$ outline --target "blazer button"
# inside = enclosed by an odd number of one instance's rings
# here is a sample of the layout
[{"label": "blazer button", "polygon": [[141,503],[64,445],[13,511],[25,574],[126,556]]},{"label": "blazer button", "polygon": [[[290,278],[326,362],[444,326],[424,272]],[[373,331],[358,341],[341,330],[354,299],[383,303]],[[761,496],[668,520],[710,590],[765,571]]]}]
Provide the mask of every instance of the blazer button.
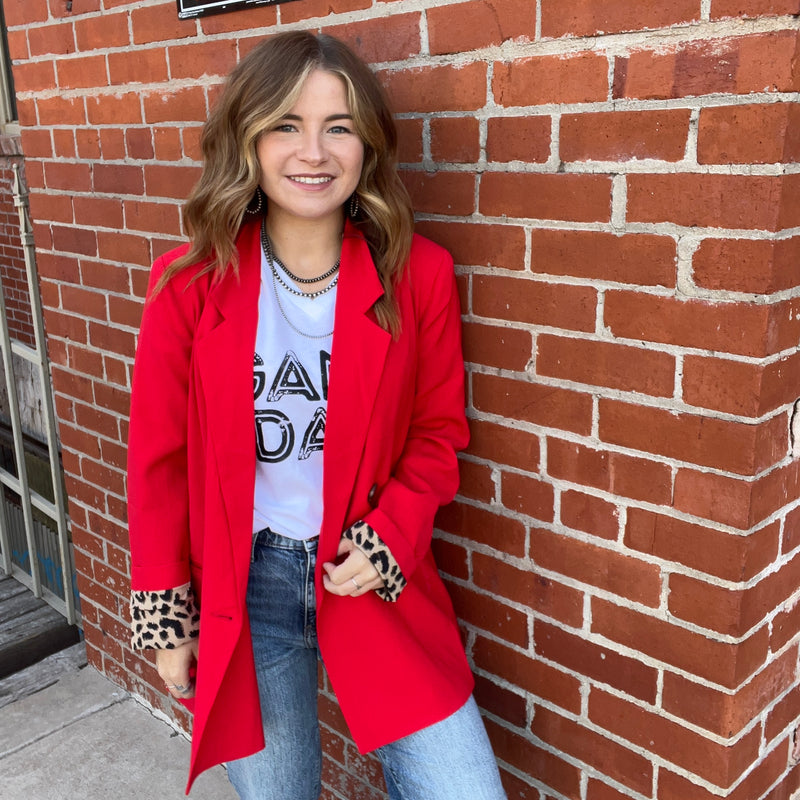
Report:
[{"label": "blazer button", "polygon": [[369,504],[373,509],[377,507],[378,503],[378,487],[377,483],[372,485],[369,491],[367,499]]}]

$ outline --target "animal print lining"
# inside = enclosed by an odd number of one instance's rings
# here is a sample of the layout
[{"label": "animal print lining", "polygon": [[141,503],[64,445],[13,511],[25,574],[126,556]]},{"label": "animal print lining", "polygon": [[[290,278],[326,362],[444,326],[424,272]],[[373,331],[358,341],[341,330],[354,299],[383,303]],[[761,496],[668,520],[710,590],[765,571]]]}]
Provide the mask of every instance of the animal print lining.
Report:
[{"label": "animal print lining", "polygon": [[132,646],[134,650],[152,649],[173,649],[199,636],[199,627],[200,615],[191,587],[188,583],[180,587],[159,591],[132,591],[130,601],[132,637]]},{"label": "animal print lining", "polygon": [[385,586],[375,590],[379,597],[388,602],[395,602],[404,588],[407,582],[397,562],[389,549],[374,529],[364,521],[359,521],[343,532],[343,536],[353,542],[369,559],[372,564],[377,570]]}]

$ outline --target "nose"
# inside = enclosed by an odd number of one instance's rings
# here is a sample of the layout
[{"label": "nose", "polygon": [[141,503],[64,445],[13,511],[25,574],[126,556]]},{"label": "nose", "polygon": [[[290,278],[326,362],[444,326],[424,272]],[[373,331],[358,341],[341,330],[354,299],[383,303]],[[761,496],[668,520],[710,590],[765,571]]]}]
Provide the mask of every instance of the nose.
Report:
[{"label": "nose", "polygon": [[322,137],[320,134],[314,131],[305,131],[302,135],[298,154],[301,159],[311,164],[318,164],[324,162],[326,158],[326,154]]}]

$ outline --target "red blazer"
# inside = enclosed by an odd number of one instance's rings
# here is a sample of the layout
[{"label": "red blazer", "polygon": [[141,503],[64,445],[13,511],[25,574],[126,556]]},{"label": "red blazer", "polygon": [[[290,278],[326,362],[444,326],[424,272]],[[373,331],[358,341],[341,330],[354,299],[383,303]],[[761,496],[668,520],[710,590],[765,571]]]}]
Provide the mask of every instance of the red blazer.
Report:
[{"label": "red blazer", "polygon": [[[408,265],[397,290],[403,332],[396,341],[376,323],[371,307],[383,291],[364,238],[348,223],[343,243],[331,359],[324,451],[323,515],[316,573],[318,639],[328,674],[355,742],[364,753],[444,718],[464,704],[474,685],[451,604],[429,551],[435,511],[454,496],[458,483],[456,451],[467,444],[459,308],[451,257],[434,243],[415,235]],[[133,591],[166,589],[191,581],[201,607],[198,663],[189,785],[200,772],[216,764],[248,755],[264,746],[245,595],[250,562],[255,466],[253,368],[260,280],[259,225],[250,222],[239,233],[240,276],[215,281],[191,267],[181,272],[145,307],[134,372],[129,447],[128,489]],[[321,587],[321,563],[334,560],[342,531],[361,518],[367,521],[389,547],[409,582],[396,603],[387,603],[372,592],[358,598],[332,596]],[[186,251],[184,246],[155,261],[150,287],[172,260]]]}]

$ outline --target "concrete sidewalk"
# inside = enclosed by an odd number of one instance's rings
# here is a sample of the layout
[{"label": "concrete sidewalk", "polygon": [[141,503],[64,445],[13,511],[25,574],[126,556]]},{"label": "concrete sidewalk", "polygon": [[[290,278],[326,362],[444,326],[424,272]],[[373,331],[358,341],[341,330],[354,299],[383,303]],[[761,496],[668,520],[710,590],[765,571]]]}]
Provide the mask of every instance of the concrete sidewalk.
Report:
[{"label": "concrete sidewalk", "polygon": [[[73,666],[45,689],[5,705],[0,711],[0,800],[90,800],[110,798],[117,800],[180,800],[184,795],[189,756],[189,742],[90,666]],[[228,783],[221,766],[198,777],[191,793],[192,800],[236,800],[236,794]]]}]

